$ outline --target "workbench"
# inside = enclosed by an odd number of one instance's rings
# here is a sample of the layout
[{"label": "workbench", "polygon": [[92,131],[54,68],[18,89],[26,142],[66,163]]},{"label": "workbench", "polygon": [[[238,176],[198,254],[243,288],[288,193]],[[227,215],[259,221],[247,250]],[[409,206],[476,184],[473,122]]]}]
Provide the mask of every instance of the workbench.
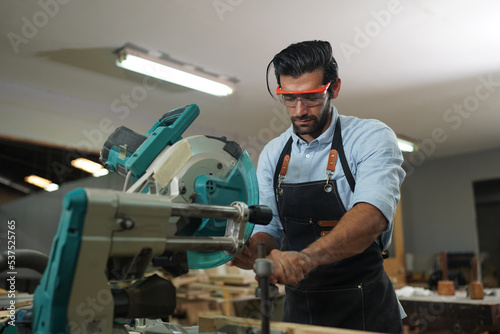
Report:
[{"label": "workbench", "polygon": [[500,330],[500,289],[488,289],[495,294],[491,296],[487,295],[481,300],[474,300],[469,298],[466,291],[456,291],[455,296],[442,296],[435,293],[429,296],[418,296],[404,297],[400,296],[399,299],[407,315],[403,321],[404,325],[410,326],[410,329],[418,328],[418,332],[429,331],[439,331],[448,330],[452,332],[471,333]]},{"label": "workbench", "polygon": [[[261,333],[261,320],[236,317],[231,317],[219,315],[208,315],[200,317],[199,322],[199,334],[205,333],[209,334],[220,333]],[[320,326],[309,325],[293,323],[275,322],[270,322],[270,334],[365,334],[368,333],[364,331],[352,330]]]}]

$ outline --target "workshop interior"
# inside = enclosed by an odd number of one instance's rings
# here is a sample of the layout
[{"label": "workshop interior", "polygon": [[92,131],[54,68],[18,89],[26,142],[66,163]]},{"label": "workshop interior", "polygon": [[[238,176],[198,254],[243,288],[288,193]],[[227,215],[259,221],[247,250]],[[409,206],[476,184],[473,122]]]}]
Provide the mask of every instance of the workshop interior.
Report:
[{"label": "workshop interior", "polygon": [[[270,283],[273,267],[261,246],[253,270],[243,270],[227,264],[244,249],[256,225],[267,225],[274,215],[268,205],[259,202],[258,160],[264,146],[291,126],[286,108],[266,88],[266,68],[276,53],[291,43],[314,39],[330,41],[343,85],[334,103],[340,114],[380,120],[394,130],[403,153],[405,174],[391,241],[384,266],[406,315],[403,321],[405,333],[498,333],[500,329],[500,111],[500,26],[498,1],[407,1],[379,0],[364,2],[280,0],[276,1],[212,0],[203,1],[105,0],[95,4],[67,0],[3,1],[0,5],[0,242],[0,333],[341,333],[345,330],[283,322],[284,285]],[[271,72],[269,83],[272,93],[277,84]]]}]

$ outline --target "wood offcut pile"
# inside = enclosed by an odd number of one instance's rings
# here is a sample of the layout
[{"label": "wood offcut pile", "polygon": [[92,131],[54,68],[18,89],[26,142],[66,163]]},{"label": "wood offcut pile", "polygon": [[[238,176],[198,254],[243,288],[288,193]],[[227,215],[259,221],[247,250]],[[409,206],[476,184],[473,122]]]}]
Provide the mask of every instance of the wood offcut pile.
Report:
[{"label": "wood offcut pile", "polygon": [[213,315],[219,315],[234,316],[236,312],[234,304],[235,302],[255,299],[255,292],[258,285],[254,276],[239,274],[235,273],[223,274],[212,273],[205,271],[198,272],[194,271],[185,275],[170,279],[177,290],[177,307],[172,319],[182,325],[187,326],[197,325],[200,316]]}]

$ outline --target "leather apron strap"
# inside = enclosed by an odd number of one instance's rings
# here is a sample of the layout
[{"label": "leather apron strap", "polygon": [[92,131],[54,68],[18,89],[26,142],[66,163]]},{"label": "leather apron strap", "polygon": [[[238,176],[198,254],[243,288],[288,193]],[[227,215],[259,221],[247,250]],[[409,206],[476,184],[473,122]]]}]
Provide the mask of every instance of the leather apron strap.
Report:
[{"label": "leather apron strap", "polygon": [[[334,134],[331,147],[331,150],[335,150],[338,154],[338,158],[340,158],[341,164],[345,175],[348,181],[351,191],[354,192],[356,183],[348,164],[344,151],[341,133],[341,127],[340,118],[337,118],[335,126]],[[275,170],[274,179],[275,191],[276,197],[280,191],[280,185],[286,177],[286,173],[288,169],[288,162],[289,164],[292,149],[293,139],[294,138],[290,137],[283,149],[278,160],[278,164]],[[328,164],[327,167],[328,170]]]}]

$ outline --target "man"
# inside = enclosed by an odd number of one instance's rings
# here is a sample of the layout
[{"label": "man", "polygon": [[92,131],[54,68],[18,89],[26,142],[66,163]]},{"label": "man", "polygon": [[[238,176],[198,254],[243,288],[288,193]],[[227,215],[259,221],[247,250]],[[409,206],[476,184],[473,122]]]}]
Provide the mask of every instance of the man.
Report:
[{"label": "man", "polygon": [[265,241],[268,257],[274,262],[274,272],[270,283],[285,283],[286,295],[284,321],[309,324],[390,333],[402,332],[400,308],[390,281],[383,268],[382,252],[390,243],[394,216],[404,175],[401,165],[403,160],[394,132],[381,122],[340,115],[332,104],[332,100],[338,97],[341,86],[337,65],[328,41],[308,41],[291,45],[276,55],[267,68],[267,77],[273,64],[278,84],[277,94],[289,112],[292,124],[291,128],[267,144],[260,155],[257,172],[261,204],[270,205],[275,216],[269,226],[257,226],[242,254],[228,263],[244,269],[252,268],[257,252],[257,244]]}]

